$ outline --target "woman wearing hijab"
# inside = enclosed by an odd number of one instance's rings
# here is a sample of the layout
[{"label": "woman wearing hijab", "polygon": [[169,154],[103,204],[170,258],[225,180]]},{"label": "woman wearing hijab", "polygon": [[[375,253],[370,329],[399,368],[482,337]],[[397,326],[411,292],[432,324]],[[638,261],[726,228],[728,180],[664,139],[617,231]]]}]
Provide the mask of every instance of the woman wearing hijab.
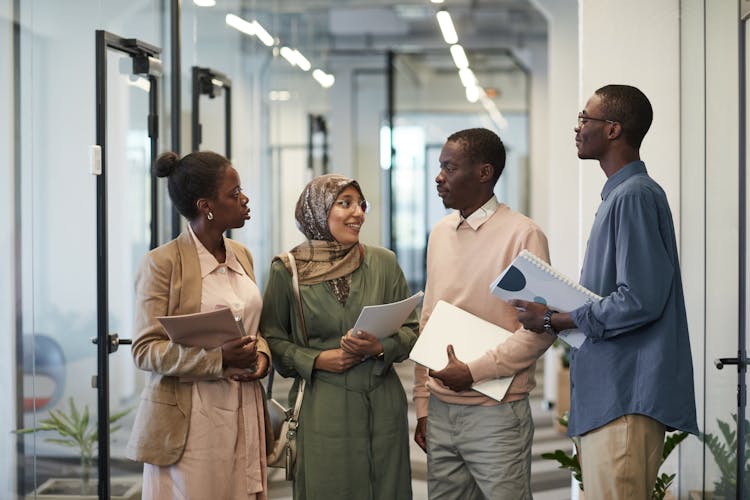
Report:
[{"label": "woman wearing hijab", "polygon": [[333,173],[313,179],[304,189],[296,205],[295,218],[307,241],[291,250],[297,264],[303,313],[308,339],[304,337],[297,314],[289,260],[286,254],[274,258],[265,292],[261,326],[274,356],[274,366],[283,376],[297,378],[290,392],[290,403],[294,403],[301,378],[306,381],[297,437],[297,458],[294,471],[294,499],[394,500],[411,498],[411,486],[406,395],[392,364],[406,359],[417,337],[418,322],[414,312],[392,336],[380,339],[368,333],[350,331],[363,306],[396,302],[410,295],[403,273],[391,250],[359,243],[359,232],[364,222],[367,205],[358,182]]},{"label": "woman wearing hijab", "polygon": [[[223,236],[225,230],[242,227],[250,217],[248,198],[242,191],[238,173],[225,157],[212,152],[194,152],[181,159],[174,153],[166,153],[155,161],[154,172],[158,177],[167,177],[170,199],[190,224],[179,237],[149,252],[142,261],[136,276],[136,337],[131,350],[137,368],[150,372],[150,379],[142,394],[127,451],[128,458],[144,462],[143,499],[182,499],[261,500],[267,498],[266,454],[263,399],[258,379],[264,377],[269,368],[270,352],[264,339],[258,335],[261,306],[261,295],[254,278],[252,256],[244,246]],[[234,315],[241,318],[247,334],[213,349],[185,346],[171,341],[156,318],[209,311],[227,305]]]}]

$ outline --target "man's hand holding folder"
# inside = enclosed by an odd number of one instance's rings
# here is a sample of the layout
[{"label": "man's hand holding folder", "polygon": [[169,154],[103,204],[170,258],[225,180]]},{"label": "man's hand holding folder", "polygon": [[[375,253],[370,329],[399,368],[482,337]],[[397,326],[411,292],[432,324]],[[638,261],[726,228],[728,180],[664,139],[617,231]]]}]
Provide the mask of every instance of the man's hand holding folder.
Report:
[{"label": "man's hand holding folder", "polygon": [[440,380],[446,386],[453,391],[458,392],[470,389],[474,381],[467,364],[458,359],[455,354],[453,346],[449,344],[447,347],[448,362],[445,368],[437,371],[433,370],[429,370],[429,376]]}]

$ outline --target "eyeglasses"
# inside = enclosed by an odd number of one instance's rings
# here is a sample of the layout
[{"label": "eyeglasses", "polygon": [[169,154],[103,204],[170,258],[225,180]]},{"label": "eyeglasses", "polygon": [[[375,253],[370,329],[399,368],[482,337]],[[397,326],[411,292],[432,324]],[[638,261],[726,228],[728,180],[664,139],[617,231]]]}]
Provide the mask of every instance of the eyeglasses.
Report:
[{"label": "eyeglasses", "polygon": [[611,123],[616,123],[616,120],[612,120],[592,117],[579,113],[577,117],[577,127],[580,128],[588,121],[597,121]]},{"label": "eyeglasses", "polygon": [[349,200],[346,199],[342,200],[335,200],[334,205],[339,207],[345,210],[353,210],[357,206],[361,209],[363,213],[368,213],[370,208],[370,204],[365,200],[361,199],[356,202]]}]

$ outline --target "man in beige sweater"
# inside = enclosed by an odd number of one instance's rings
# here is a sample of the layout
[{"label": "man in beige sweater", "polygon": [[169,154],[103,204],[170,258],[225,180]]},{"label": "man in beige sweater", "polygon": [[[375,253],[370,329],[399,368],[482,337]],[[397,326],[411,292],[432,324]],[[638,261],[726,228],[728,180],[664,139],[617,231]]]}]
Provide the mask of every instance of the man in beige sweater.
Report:
[{"label": "man in beige sweater", "polygon": [[[494,187],[505,165],[505,149],[499,137],[488,129],[469,129],[454,133],[447,140],[440,154],[440,172],[436,178],[437,191],[445,206],[456,210],[437,223],[429,238],[427,254],[427,282],[421,322],[423,328],[437,302],[443,300],[515,333],[512,338],[477,359],[459,360],[448,346],[449,363],[444,369],[434,372],[418,365],[415,369],[414,398],[418,420],[414,439],[428,454],[428,490],[430,499],[531,499],[530,470],[533,423],[528,401],[529,392],[535,387],[535,360],[554,342],[554,335],[532,333],[521,327],[513,307],[490,294],[489,284],[522,250],[526,249],[549,262],[547,239],[540,228],[531,220],[498,201],[494,194]],[[473,383],[511,375],[515,377],[504,400],[497,401],[471,389]],[[460,331],[455,335],[471,335],[471,331]]]}]

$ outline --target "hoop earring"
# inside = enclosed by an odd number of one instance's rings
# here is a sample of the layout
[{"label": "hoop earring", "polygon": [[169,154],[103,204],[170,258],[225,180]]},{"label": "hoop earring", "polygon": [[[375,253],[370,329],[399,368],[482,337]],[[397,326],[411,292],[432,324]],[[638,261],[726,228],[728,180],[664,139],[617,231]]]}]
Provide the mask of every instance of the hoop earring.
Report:
[{"label": "hoop earring", "polygon": [[213,220],[214,216],[212,212],[210,210],[207,215],[207,219],[210,221]]}]

